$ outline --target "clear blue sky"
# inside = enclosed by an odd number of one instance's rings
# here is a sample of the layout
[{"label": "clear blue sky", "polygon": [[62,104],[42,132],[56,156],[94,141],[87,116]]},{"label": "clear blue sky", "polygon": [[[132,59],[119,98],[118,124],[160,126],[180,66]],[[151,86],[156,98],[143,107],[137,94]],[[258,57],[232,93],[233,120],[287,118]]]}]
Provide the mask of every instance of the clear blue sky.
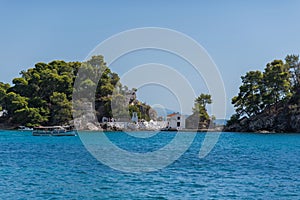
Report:
[{"label": "clear blue sky", "polygon": [[[299,24],[300,16],[300,1],[295,0],[285,1],[179,1],[162,1],[158,0],[148,1],[129,0],[111,1],[27,1],[1,0],[0,5],[0,65],[1,69],[0,76],[0,82],[11,82],[12,78],[17,77],[20,71],[31,67],[38,62],[47,62],[57,59],[69,61],[82,61],[94,47],[106,38],[125,30],[142,27],[160,27],[173,29],[186,34],[193,38],[205,48],[217,65],[224,80],[228,102],[227,117],[233,113],[233,109],[230,103],[232,96],[237,94],[241,76],[247,71],[257,69],[262,70],[266,63],[276,58],[283,59],[288,54],[300,54],[300,28]],[[150,99],[142,99],[153,104]]]}]

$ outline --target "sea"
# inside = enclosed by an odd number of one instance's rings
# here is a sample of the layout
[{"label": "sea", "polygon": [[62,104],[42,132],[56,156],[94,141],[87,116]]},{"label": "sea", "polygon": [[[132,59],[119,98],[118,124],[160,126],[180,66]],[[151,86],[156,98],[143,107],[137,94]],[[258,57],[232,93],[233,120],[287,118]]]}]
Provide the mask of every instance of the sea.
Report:
[{"label": "sea", "polygon": [[[110,166],[109,162],[97,158],[86,145],[80,136],[70,137],[47,137],[32,136],[31,132],[10,131],[0,130],[0,199],[119,199],[267,199],[300,199],[300,134],[221,133],[217,142],[209,153],[203,157],[199,157],[199,151],[204,142],[206,135],[215,133],[196,133],[194,139],[182,155],[164,167],[147,171],[141,171],[130,167],[135,165],[132,160],[119,157],[102,145],[102,151],[96,152],[104,157],[118,160],[122,166],[132,170],[125,170]],[[102,133],[118,149],[131,155],[143,154],[158,151],[170,143],[180,134],[187,134],[178,132],[159,132],[154,134],[137,133],[131,134],[119,132]],[[176,149],[170,153],[170,149],[162,152],[164,159],[159,158],[162,162],[170,158],[169,154],[177,154]],[[98,145],[95,141],[92,145]],[[138,138],[139,134],[144,136]]]}]

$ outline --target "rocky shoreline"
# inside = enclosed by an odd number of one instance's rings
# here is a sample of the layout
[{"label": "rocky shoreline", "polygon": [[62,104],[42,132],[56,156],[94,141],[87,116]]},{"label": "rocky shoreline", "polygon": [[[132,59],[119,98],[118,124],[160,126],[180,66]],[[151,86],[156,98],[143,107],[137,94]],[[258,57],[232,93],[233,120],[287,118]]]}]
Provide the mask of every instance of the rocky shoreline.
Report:
[{"label": "rocky shoreline", "polygon": [[[124,131],[125,132],[147,131],[166,131],[171,132],[175,131],[184,132],[222,132],[224,127],[225,126],[219,126],[212,128],[195,129],[191,129],[171,130],[163,130],[160,128],[139,128],[135,129],[125,128],[121,128],[114,126],[107,126],[107,124],[100,124],[100,122],[98,126],[97,126],[93,124],[86,124],[88,125],[83,128],[78,129],[81,131],[94,131],[113,132],[120,131],[120,132]],[[16,125],[0,123],[0,130],[18,130],[19,126],[20,125]]]},{"label": "rocky shoreline", "polygon": [[236,122],[225,127],[224,130],[226,132],[247,132],[270,133],[300,133],[300,103],[297,99],[293,99],[288,102],[284,103],[282,102],[276,105],[271,106],[263,111],[263,112],[257,115],[247,118],[245,117]]}]

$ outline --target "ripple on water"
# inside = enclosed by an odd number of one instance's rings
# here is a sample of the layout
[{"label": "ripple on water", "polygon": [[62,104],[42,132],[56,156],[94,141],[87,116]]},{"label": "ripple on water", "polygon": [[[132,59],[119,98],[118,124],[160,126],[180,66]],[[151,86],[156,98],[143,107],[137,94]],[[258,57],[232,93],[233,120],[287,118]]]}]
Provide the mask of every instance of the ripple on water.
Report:
[{"label": "ripple on water", "polygon": [[[205,134],[198,134],[189,150],[178,160],[168,167],[156,172],[138,174],[118,172],[100,163],[88,153],[78,137],[32,137],[29,133],[0,131],[0,173],[1,177],[0,186],[0,199],[246,199],[300,199],[300,164],[298,158],[300,154],[300,135],[295,134],[285,135],[279,135],[240,134],[226,133],[222,134],[216,146],[208,156],[202,159],[198,157],[199,150]],[[124,147],[135,152],[142,152],[159,148],[172,139],[174,135],[153,136],[148,142],[145,138],[124,140],[125,135],[116,133],[111,135],[113,141],[117,142],[120,147]],[[143,145],[138,145],[139,139]],[[155,148],[151,148],[152,142]]]}]

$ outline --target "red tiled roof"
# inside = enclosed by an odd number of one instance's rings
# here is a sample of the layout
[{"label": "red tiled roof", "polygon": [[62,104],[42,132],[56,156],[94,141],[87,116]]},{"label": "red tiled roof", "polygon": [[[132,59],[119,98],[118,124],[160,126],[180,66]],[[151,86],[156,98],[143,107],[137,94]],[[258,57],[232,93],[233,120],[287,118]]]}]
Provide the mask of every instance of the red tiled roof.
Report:
[{"label": "red tiled roof", "polygon": [[177,115],[179,113],[174,113],[167,115],[167,117],[172,117]]}]

